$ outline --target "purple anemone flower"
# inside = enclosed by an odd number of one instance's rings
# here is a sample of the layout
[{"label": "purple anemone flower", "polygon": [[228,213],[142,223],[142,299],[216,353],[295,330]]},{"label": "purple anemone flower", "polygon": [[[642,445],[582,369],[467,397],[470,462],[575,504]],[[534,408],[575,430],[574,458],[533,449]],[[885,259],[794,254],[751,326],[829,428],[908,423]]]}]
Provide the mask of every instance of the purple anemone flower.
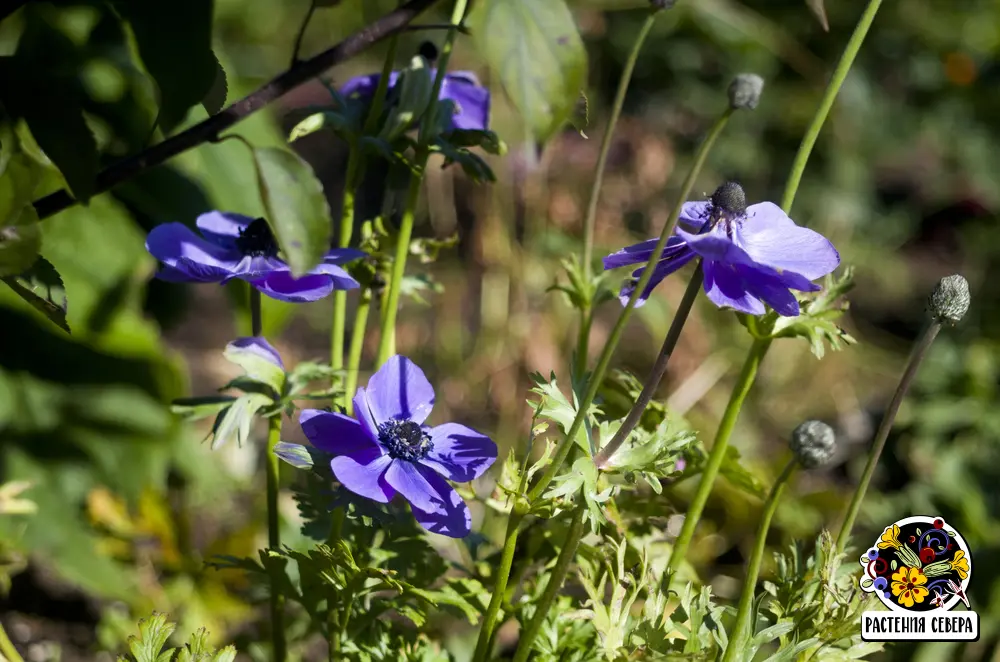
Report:
[{"label": "purple anemone flower", "polygon": [[[465,71],[446,72],[439,96],[439,100],[452,100],[455,104],[455,113],[451,119],[451,129],[468,130],[487,130],[489,125],[490,101],[490,91],[482,86],[474,73]],[[377,89],[381,74],[373,74],[352,78],[339,90],[346,98],[371,98]],[[399,72],[391,72],[389,82],[389,92],[394,89],[399,79]],[[431,75],[436,76],[437,70],[432,68]]]},{"label": "purple anemone flower", "polygon": [[[658,283],[696,257],[703,258],[704,289],[709,299],[719,306],[754,315],[764,314],[766,303],[780,315],[791,317],[799,315],[799,304],[790,290],[817,291],[821,288],[812,281],[832,272],[840,263],[839,253],[829,241],[817,232],[797,225],[776,204],[765,202],[747,206],[745,195],[739,184],[728,182],[718,188],[709,201],[688,202],[683,205],[675,235],[670,237],[651,278],[635,305],[642,305]],[[658,240],[652,239],[625,248],[604,258],[604,270],[648,262]],[[645,267],[636,270],[619,292],[623,306],[629,300]]]},{"label": "purple anemone flower", "polygon": [[213,211],[198,216],[196,224],[202,236],[180,223],[166,223],[153,228],[146,240],[146,249],[164,265],[156,277],[173,282],[212,282],[225,283],[234,278],[242,279],[267,296],[289,302],[304,302],[322,299],[336,289],[352,289],[360,286],[340,265],[364,256],[363,252],[352,249],[334,249],[327,252],[321,263],[301,278],[294,278],[287,263],[279,257],[277,243],[266,221],[232,213]]},{"label": "purple anemone flower", "polygon": [[468,482],[482,475],[495,461],[498,451],[494,442],[486,436],[461,424],[451,423],[430,427],[423,424],[433,408],[434,390],[419,367],[406,358],[397,355],[392,357],[370,378],[367,388],[359,387],[353,401],[357,420],[341,414],[309,409],[301,411],[300,422],[304,433],[316,448],[334,454],[331,464],[333,475],[352,493],[386,504],[398,493],[407,500],[417,521],[429,531],[457,538],[467,536],[471,529],[471,516],[467,505],[447,481]]}]

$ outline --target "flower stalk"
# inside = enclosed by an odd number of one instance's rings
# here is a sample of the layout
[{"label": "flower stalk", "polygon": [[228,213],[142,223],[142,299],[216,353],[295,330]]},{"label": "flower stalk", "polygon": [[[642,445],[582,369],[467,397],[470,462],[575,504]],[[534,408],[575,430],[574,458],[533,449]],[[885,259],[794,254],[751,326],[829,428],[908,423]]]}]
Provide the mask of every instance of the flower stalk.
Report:
[{"label": "flower stalk", "polygon": [[735,662],[744,651],[747,644],[752,635],[752,627],[751,618],[756,586],[766,546],[766,540],[770,525],[781,497],[798,463],[793,457],[786,465],[772,487],[764,504],[753,550],[750,557],[733,628],[722,662]]},{"label": "flower stalk", "polygon": [[[422,122],[419,128],[415,160],[403,212],[391,276],[386,292],[384,312],[381,322],[381,333],[376,368],[380,367],[395,351],[395,324],[398,310],[400,291],[410,244],[416,208],[423,176],[429,154],[427,147],[428,136],[426,132],[431,122]],[[429,103],[423,117],[433,118],[445,77],[447,67],[460,26],[464,19],[469,0],[456,0],[453,10],[450,27],[441,49],[437,65],[437,70]],[[388,76],[383,75],[381,81],[388,81]]]},{"label": "flower stalk", "polygon": [[[266,460],[266,483],[268,538],[268,545],[270,549],[276,550],[280,548],[280,538],[278,504],[279,459],[274,450],[280,440],[281,416],[279,412],[268,419],[268,430]],[[277,589],[277,578],[273,577],[270,595],[270,610],[273,653],[275,662],[284,662],[286,658],[286,648],[284,622],[284,598]]]},{"label": "flower stalk", "polygon": [[703,282],[703,273],[700,262],[690,280],[665,338],[663,345],[636,401],[613,438],[593,459],[598,469],[603,469],[639,423],[642,415],[651,401],[660,382],[666,372],[669,360],[673,353],[684,325]]},{"label": "flower stalk", "polygon": [[9,662],[24,662],[23,659],[18,652],[9,638],[1,622],[0,625],[0,657],[1,657]]},{"label": "flower stalk", "polygon": [[672,550],[665,577],[668,589],[673,581],[681,564],[685,558],[693,538],[694,533],[726,454],[730,438],[743,404],[756,378],[760,364],[771,344],[771,338],[754,340],[735,384],[721,421],[694,497],[686,512],[682,528]]},{"label": "flower stalk", "polygon": [[563,584],[575,555],[584,531],[584,515],[587,507],[582,495],[578,495],[580,502],[573,511],[570,527],[544,590],[537,604],[535,613],[520,637],[514,657],[514,662],[526,662],[531,652],[533,644],[551,607]]},{"label": "flower stalk", "polygon": [[365,288],[362,293],[356,310],[350,345],[348,353],[348,361],[346,369],[343,399],[343,406],[347,415],[353,416],[353,395],[356,391],[359,375],[361,357],[364,344],[364,336],[370,312],[372,297],[371,289]]},{"label": "flower stalk", "polygon": [[905,368],[892,398],[883,416],[873,442],[863,473],[849,505],[835,543],[835,553],[840,555],[845,549],[865,495],[901,404],[924,358],[941,329],[942,323],[937,320],[931,320],[913,347]]},{"label": "flower stalk", "polygon": [[[588,381],[587,389],[580,402],[578,411],[565,436],[558,445],[551,462],[527,496],[529,502],[537,500],[542,494],[561,469],[574,444],[574,440],[585,422],[588,410],[595,397],[611,359],[638,299],[653,275],[653,267],[661,258],[668,239],[673,233],[680,215],[683,203],[687,199],[714,143],[727,124],[734,110],[728,106],[712,127],[698,151],[691,169],[683,183],[675,207],[664,227],[637,286],[611,332],[595,368]],[[483,618],[473,662],[484,662],[488,654],[501,605],[506,589],[517,541],[519,523],[523,518],[523,514],[512,511],[508,521],[501,561],[490,603]]]},{"label": "flower stalk", "polygon": [[[593,257],[594,231],[598,203],[613,135],[624,105],[625,99],[639,54],[658,16],[660,9],[655,7],[650,10],[633,44],[632,49],[625,64],[611,108],[611,113],[600,145],[594,181],[591,191],[584,223],[584,231],[582,265],[584,283],[590,283]],[[577,374],[582,376],[586,370],[590,331],[592,320],[592,302],[586,301],[580,312],[580,327],[577,351]]]}]

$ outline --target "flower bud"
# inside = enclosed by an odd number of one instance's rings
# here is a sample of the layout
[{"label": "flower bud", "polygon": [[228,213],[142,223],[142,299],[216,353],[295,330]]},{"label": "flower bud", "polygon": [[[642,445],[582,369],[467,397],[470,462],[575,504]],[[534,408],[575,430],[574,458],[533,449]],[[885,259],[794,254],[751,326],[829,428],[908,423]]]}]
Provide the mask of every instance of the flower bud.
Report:
[{"label": "flower bud", "polygon": [[392,110],[385,125],[380,133],[380,137],[391,141],[416,124],[421,118],[430,102],[433,90],[434,76],[426,59],[421,54],[413,57],[409,66],[402,71],[397,86],[399,90],[399,102]]},{"label": "flower bud", "polygon": [[711,201],[714,208],[725,212],[730,216],[741,216],[746,213],[747,205],[747,201],[745,191],[739,183],[734,181],[727,181],[718,187],[712,195]]},{"label": "flower bud", "polygon": [[671,9],[676,3],[676,0],[650,0],[650,4],[654,9],[659,10]]},{"label": "flower bud", "polygon": [[759,75],[743,73],[736,76],[731,83],[728,89],[728,95],[731,109],[745,109],[752,110],[756,108],[759,102],[764,84],[764,80]]},{"label": "flower bud", "polygon": [[967,280],[963,276],[956,274],[941,279],[928,300],[928,310],[934,319],[940,323],[947,323],[954,324],[960,321],[968,311],[971,299]]},{"label": "flower bud", "polygon": [[836,449],[836,440],[834,431],[828,424],[815,420],[810,420],[799,424],[792,433],[789,446],[802,467],[809,469],[816,468],[825,464],[833,457]]}]

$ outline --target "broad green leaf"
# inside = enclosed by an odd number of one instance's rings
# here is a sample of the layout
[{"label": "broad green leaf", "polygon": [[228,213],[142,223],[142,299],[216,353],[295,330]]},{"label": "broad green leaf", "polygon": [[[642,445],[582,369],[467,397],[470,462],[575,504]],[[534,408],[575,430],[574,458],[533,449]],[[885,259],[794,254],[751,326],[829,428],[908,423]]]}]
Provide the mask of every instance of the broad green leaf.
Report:
[{"label": "broad green leaf", "polygon": [[270,147],[262,147],[253,149],[263,205],[267,211],[268,221],[294,277],[301,277],[318,264],[330,246],[332,227],[331,212],[322,187],[309,164],[291,151]]},{"label": "broad green leaf", "polygon": [[470,22],[477,47],[499,78],[507,94],[519,111],[536,140],[543,143],[563,126],[572,115],[581,91],[586,83],[587,62],[585,49],[571,13],[564,0],[492,0],[477,3],[470,17]]},{"label": "broad green leaf", "polygon": [[219,113],[225,106],[227,99],[228,92],[227,73],[213,52],[213,59],[215,67],[215,76],[211,86],[202,100],[202,105],[208,114],[213,115]]},{"label": "broad green leaf", "polygon": [[41,234],[37,223],[38,217],[31,203],[41,176],[42,166],[28,156],[6,145],[0,172],[0,276],[16,275],[30,268],[37,258],[41,243]]},{"label": "broad green leaf", "polygon": [[218,63],[211,49],[211,33],[214,2],[209,0],[113,0],[114,7],[132,28],[138,52],[146,69],[155,81],[159,91],[160,109],[159,124],[167,132],[183,119],[188,109],[206,99],[217,79]]}]

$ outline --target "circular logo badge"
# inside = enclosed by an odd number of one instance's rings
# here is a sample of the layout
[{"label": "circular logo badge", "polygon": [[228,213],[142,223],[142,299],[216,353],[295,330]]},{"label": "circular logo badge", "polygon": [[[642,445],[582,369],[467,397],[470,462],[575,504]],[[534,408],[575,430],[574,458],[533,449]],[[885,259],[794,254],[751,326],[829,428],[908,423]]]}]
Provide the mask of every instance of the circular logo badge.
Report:
[{"label": "circular logo badge", "polygon": [[912,516],[898,521],[887,527],[871,548],[861,557],[860,562],[865,571],[859,583],[865,592],[873,592],[886,607],[896,612],[927,612],[935,610],[950,610],[960,602],[970,609],[966,593],[972,569],[972,559],[964,539],[940,517]]}]

